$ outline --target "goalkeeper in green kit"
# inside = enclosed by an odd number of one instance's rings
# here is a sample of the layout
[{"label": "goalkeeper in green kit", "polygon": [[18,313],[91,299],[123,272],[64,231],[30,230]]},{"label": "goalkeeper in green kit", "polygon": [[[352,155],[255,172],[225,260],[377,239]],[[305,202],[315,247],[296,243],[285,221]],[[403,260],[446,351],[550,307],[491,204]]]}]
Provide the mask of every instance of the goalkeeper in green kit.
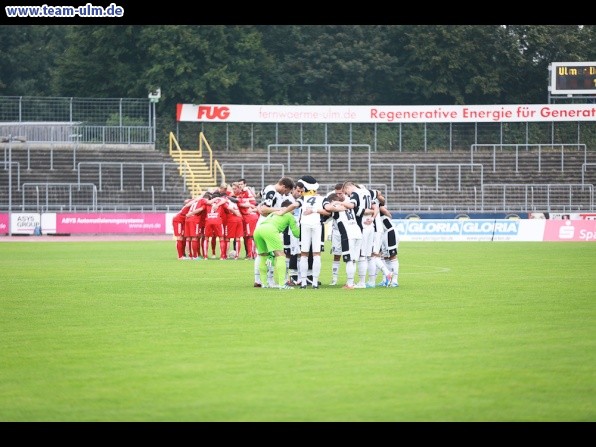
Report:
[{"label": "goalkeeper in green kit", "polygon": [[286,199],[281,205],[283,209],[274,212],[268,215],[262,222],[257,225],[253,235],[258,255],[260,256],[259,270],[261,282],[264,288],[267,288],[267,259],[272,253],[273,257],[274,277],[280,289],[292,289],[294,288],[285,284],[286,274],[286,256],[284,251],[283,240],[281,235],[288,226],[292,233],[296,238],[300,237],[300,230],[291,211],[298,205]]}]

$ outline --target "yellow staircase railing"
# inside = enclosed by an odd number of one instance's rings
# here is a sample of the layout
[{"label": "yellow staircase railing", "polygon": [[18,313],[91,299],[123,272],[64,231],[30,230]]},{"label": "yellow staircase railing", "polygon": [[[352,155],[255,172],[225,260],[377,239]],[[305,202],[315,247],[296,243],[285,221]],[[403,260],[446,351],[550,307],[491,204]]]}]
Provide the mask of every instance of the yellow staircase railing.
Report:
[{"label": "yellow staircase railing", "polygon": [[[172,131],[169,136],[169,153],[173,160],[179,164],[179,172],[185,179],[188,187],[193,197],[201,196],[204,191],[214,188],[225,182],[225,175],[218,161],[213,156],[213,152],[207,140],[202,132],[200,132],[198,150],[182,150]],[[203,154],[205,147],[205,157]],[[220,179],[218,182],[218,173]]]}]

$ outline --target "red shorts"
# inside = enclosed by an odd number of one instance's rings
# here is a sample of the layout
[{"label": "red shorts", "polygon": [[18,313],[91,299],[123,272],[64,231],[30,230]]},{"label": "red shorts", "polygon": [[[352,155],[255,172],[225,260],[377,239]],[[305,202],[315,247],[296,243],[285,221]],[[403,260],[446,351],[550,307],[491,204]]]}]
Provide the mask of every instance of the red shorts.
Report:
[{"label": "red shorts", "polygon": [[241,220],[232,220],[228,219],[226,230],[226,236],[231,239],[243,238],[244,234],[243,221]]},{"label": "red shorts", "polygon": [[181,217],[175,216],[172,221],[173,229],[174,236],[178,237],[186,235],[185,234],[185,223],[186,219],[185,217]]},{"label": "red shorts", "polygon": [[247,214],[243,215],[244,229],[244,237],[252,237],[254,233],[259,217],[260,216],[256,213],[252,214]]},{"label": "red shorts", "polygon": [[224,236],[224,229],[223,225],[221,221],[217,222],[212,222],[206,221],[204,231],[204,236],[207,237],[219,237],[219,238]]},{"label": "red shorts", "polygon": [[185,236],[188,237],[197,237],[201,235],[200,232],[200,219],[197,217],[192,216],[188,218],[187,217],[185,224]]}]

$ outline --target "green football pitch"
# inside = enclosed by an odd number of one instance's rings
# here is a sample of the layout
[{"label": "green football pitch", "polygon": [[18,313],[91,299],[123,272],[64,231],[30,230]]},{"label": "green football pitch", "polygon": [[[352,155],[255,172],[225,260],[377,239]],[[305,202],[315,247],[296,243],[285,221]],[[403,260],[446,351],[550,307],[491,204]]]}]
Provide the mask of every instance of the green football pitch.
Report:
[{"label": "green football pitch", "polygon": [[331,286],[331,255],[324,253],[320,290],[278,290],[254,288],[252,261],[178,261],[174,241],[125,241],[121,242],[0,242],[0,421],[228,421],[349,421],[596,421],[596,243],[498,242],[401,242],[399,288],[344,290],[345,266],[341,266],[340,286]]}]

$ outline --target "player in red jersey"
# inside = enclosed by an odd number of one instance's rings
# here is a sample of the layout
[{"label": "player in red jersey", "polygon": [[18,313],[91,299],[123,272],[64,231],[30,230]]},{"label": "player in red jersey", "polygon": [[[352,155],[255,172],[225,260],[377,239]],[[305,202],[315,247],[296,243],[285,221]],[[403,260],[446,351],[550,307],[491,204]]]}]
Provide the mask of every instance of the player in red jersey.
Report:
[{"label": "player in red jersey", "polygon": [[249,197],[255,198],[256,201],[256,196],[253,188],[247,185],[246,181],[243,177],[236,182],[240,185],[242,191]]},{"label": "player in red jersey", "polygon": [[[231,187],[225,182],[220,184],[220,186],[213,190],[212,194],[217,193],[222,197],[226,198],[231,195]],[[227,251],[227,246],[229,241],[225,235],[226,234],[227,220],[228,213],[227,212],[222,216],[224,228],[224,237],[223,241],[225,242],[226,249]],[[215,255],[217,240],[216,238],[211,238],[211,245],[212,257],[215,257]],[[208,258],[208,253],[206,253],[204,258]]]},{"label": "player in red jersey", "polygon": [[[205,223],[207,212],[206,213],[207,208],[210,204],[212,199],[212,193],[208,191],[208,200],[205,205],[203,212],[198,215],[199,217],[198,227],[199,257],[198,259],[201,259],[201,252],[204,245],[205,235]],[[204,259],[208,259],[208,252],[203,252],[202,254]]]},{"label": "player in red jersey", "polygon": [[201,259],[201,252],[200,239],[202,235],[202,218],[205,214],[204,211],[208,205],[212,195],[207,191],[201,198],[193,202],[186,217],[185,233],[191,240],[191,252],[190,256],[192,260],[197,260]]},{"label": "player in red jersey", "polygon": [[[248,200],[247,202],[245,199],[245,203],[249,203],[251,207],[255,206],[256,220],[249,218],[250,224],[250,236],[247,240],[246,236],[244,239],[244,245],[246,253],[246,259],[253,259],[256,255],[256,248],[254,242],[253,234],[256,227],[256,221],[258,221],[258,211],[256,207],[258,203],[255,192],[253,187],[249,186],[244,178],[240,178],[237,182],[239,185],[242,192],[244,198]],[[245,228],[246,226],[246,218],[245,220]],[[251,246],[249,248],[249,241]],[[245,235],[246,233],[246,227],[245,229]]]},{"label": "player in red jersey", "polygon": [[241,212],[243,221],[243,236],[247,259],[253,259],[256,255],[256,250],[253,237],[259,216],[257,209],[257,203],[256,199],[249,188],[243,188],[239,182],[234,182],[232,185],[232,195],[238,199],[237,205],[240,212]]},{"label": "player in red jersey", "polygon": [[223,196],[231,196],[232,194],[232,190],[230,186],[226,183],[222,183],[218,188],[218,192]]},{"label": "player in red jersey", "polygon": [[244,230],[243,217],[237,204],[238,199],[232,196],[228,197],[227,216],[226,224],[224,229],[225,231],[224,237],[226,253],[228,249],[229,241],[233,239],[235,244],[232,247],[234,254],[233,259],[238,260],[241,248],[241,240],[244,236]]},{"label": "player in red jersey", "polygon": [[185,225],[186,217],[194,199],[187,199],[184,201],[184,205],[178,213],[174,216],[172,220],[173,230],[174,235],[176,238],[176,248],[178,256],[178,259],[182,260],[185,259],[191,259],[185,255],[186,246],[187,242],[185,234]]},{"label": "player in red jersey", "polygon": [[[229,201],[218,192],[213,193],[211,203],[206,208],[206,213],[204,234],[203,249],[204,254],[208,253],[209,241],[218,238],[220,243],[220,259],[227,259],[225,240],[224,239],[224,224]],[[212,258],[215,258],[215,253],[213,252]]]}]

